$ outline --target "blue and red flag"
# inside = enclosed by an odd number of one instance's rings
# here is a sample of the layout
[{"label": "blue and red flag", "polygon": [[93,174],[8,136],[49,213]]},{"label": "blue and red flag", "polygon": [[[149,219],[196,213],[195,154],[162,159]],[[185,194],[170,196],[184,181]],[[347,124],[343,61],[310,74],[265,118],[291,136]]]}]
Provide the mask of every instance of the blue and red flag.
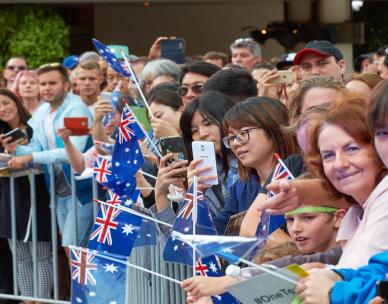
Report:
[{"label": "blue and red flag", "polygon": [[[193,249],[187,244],[170,235],[167,240],[164,250],[163,255],[164,260],[168,262],[174,262],[181,263],[192,266],[193,260]],[[180,210],[174,223],[171,231],[176,231],[185,234],[193,234],[193,210],[194,202],[193,187],[191,187],[187,193],[184,201],[182,202],[183,206]],[[216,235],[217,233],[203,193],[199,190],[197,193],[197,216],[196,233],[201,234]]]},{"label": "blue and red flag", "polygon": [[[120,206],[128,204],[128,200],[123,200],[116,194],[109,190],[109,198],[106,203],[111,205],[99,204],[99,210],[92,229],[87,246],[90,249],[95,249],[101,251],[124,256],[130,256],[133,247],[137,239],[142,222],[142,218],[133,214],[115,208],[115,206]],[[132,201],[136,201],[140,191],[135,190],[130,200]]]},{"label": "blue and red flag", "polygon": [[[108,259],[104,258],[104,255],[84,248],[71,248],[70,252],[71,284],[71,303],[94,303],[98,304],[115,303],[125,303],[126,275],[126,266],[120,263],[114,262]],[[115,288],[107,288],[107,282]],[[117,261],[119,257],[115,257]]]}]

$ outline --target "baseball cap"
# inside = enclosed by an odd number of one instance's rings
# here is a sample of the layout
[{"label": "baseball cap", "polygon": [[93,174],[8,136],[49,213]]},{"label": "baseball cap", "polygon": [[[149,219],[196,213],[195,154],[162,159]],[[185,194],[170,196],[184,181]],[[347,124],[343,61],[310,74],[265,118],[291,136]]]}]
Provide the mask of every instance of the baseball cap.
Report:
[{"label": "baseball cap", "polygon": [[308,42],[305,46],[305,48],[301,49],[296,55],[294,59],[294,64],[300,64],[300,62],[305,55],[310,54],[314,54],[318,56],[324,57],[333,56],[338,60],[342,60],[343,56],[340,50],[334,46],[331,42],[323,40],[315,40]]},{"label": "baseball cap", "polygon": [[292,52],[294,53],[287,53],[283,54],[280,56],[280,60],[276,65],[277,69],[279,69],[279,70],[285,67],[285,66],[289,66],[293,65],[293,62],[296,55],[296,53]]},{"label": "baseball cap", "polygon": [[62,63],[63,67],[67,68],[68,69],[72,69],[76,67],[79,62],[79,57],[75,55],[70,55],[64,59]]}]

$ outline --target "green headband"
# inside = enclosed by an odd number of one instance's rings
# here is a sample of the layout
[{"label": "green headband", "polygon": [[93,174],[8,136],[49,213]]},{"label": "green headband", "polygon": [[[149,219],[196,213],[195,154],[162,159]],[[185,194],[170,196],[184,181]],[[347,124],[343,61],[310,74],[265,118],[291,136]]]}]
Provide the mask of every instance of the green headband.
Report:
[{"label": "green headband", "polygon": [[322,213],[329,213],[337,211],[337,209],[335,208],[330,207],[314,206],[310,206],[308,207],[304,207],[298,208],[289,212],[285,213],[285,216],[294,215],[296,214],[307,213],[317,212]]}]

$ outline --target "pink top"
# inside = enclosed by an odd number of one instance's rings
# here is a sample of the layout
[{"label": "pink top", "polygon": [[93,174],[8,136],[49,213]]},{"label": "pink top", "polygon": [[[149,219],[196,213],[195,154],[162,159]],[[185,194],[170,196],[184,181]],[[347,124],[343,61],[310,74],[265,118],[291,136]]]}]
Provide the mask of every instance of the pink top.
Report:
[{"label": "pink top", "polygon": [[341,268],[357,268],[367,264],[369,259],[375,254],[384,251],[388,250],[388,176],[386,176],[371,193],[362,208],[358,205],[354,206],[349,209],[341,223],[337,236],[337,241],[341,242],[343,249],[343,253],[339,262],[336,267]]}]

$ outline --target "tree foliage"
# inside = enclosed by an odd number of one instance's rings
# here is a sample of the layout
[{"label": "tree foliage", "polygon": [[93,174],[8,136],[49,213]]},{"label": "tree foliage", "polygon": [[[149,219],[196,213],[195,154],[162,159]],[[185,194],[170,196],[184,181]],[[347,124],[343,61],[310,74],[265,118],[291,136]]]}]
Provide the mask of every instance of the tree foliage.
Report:
[{"label": "tree foliage", "polygon": [[6,62],[11,56],[16,55],[26,57],[29,63],[29,66],[33,68],[45,63],[59,61],[68,54],[69,40],[69,30],[61,16],[54,11],[50,9],[38,6],[22,5],[15,5],[4,9],[0,10],[0,66],[4,66]]}]

